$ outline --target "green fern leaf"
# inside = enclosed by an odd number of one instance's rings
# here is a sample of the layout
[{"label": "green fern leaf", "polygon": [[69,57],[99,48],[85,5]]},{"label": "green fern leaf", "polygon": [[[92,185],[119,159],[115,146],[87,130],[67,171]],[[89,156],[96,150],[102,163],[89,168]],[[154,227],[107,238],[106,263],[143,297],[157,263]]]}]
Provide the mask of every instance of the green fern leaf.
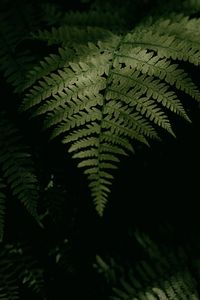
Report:
[{"label": "green fern leaf", "polygon": [[30,26],[34,30],[40,22],[39,13],[35,17],[35,12],[32,4],[28,3],[24,1],[22,1],[15,3],[10,7],[8,3],[2,4],[0,16],[0,71],[3,72],[6,79],[9,84],[13,85],[15,92],[20,92],[23,87],[24,83],[25,77],[26,72],[33,67],[35,58],[32,54],[30,50],[18,50],[23,47],[21,45],[29,35]]},{"label": "green fern leaf", "polygon": [[191,299],[195,300],[199,299],[197,291],[197,283],[189,267],[189,258],[185,250],[181,247],[173,249],[167,247],[159,243],[159,244],[152,241],[146,234],[142,234],[137,232],[136,237],[145,254],[145,260],[136,261],[131,268],[129,263],[126,267],[118,265],[116,261],[113,258],[109,263],[105,263],[101,257],[97,257],[97,263],[95,266],[98,271],[104,276],[107,282],[113,286],[113,295],[110,299],[117,300],[128,300],[132,299],[136,300],[170,300]]},{"label": "green fern leaf", "polygon": [[[186,93],[199,102],[200,94],[196,86],[185,71],[178,66],[173,60],[183,60],[198,65],[200,61],[200,51],[196,37],[190,38],[188,33],[194,30],[197,21],[178,15],[178,22],[172,18],[167,20],[161,19],[154,22],[150,21],[139,26],[124,36],[118,36],[104,30],[94,29],[94,35],[97,40],[102,39],[95,44],[90,42],[93,35],[87,37],[88,31],[82,35],[82,30],[77,27],[69,33],[69,27],[61,27],[50,32],[39,32],[39,38],[44,38],[50,43],[61,43],[65,48],[60,49],[58,55],[51,55],[42,62],[30,72],[27,77],[30,87],[27,91],[20,111],[29,111],[32,117],[45,115],[44,129],[52,129],[51,139],[61,135],[64,143],[69,144],[69,151],[75,159],[79,160],[78,167],[84,168],[84,172],[88,178],[92,196],[98,212],[101,216],[110,191],[110,187],[113,177],[110,171],[116,168],[119,162],[119,155],[126,155],[133,150],[132,140],[136,140],[149,146],[149,139],[159,139],[157,128],[160,127],[175,136],[171,124],[168,112],[176,114],[190,122],[189,118],[181,101],[176,94],[176,90],[180,90]],[[77,46],[69,45],[69,41],[75,42]]]},{"label": "green fern leaf", "polygon": [[121,30],[125,27],[125,23],[123,19],[120,15],[118,11],[111,11],[107,9],[103,10],[95,8],[88,11],[76,11],[62,12],[58,7],[54,5],[49,3],[44,3],[46,4],[42,4],[42,9],[44,13],[43,17],[47,24],[52,25],[56,24],[57,25],[74,27],[75,26],[81,28],[92,26],[95,27],[100,27],[106,29],[112,30],[113,31],[117,31]]},{"label": "green fern leaf", "polygon": [[82,44],[86,44],[89,42],[96,43],[100,40],[102,41],[109,38],[113,34],[108,30],[104,29],[100,27],[90,26],[88,26],[84,28],[76,26],[68,25],[63,25],[62,27],[56,28],[53,27],[50,32],[48,30],[40,31],[32,36],[38,40],[47,41],[49,46],[54,44],[64,46]]},{"label": "green fern leaf", "polygon": [[173,64],[170,60],[161,57],[157,55],[155,56],[154,52],[147,52],[147,50],[138,47],[134,48],[130,48],[127,44],[120,47],[120,54],[118,54],[116,59],[117,63],[121,64],[125,63],[126,65],[143,73],[143,74],[147,74],[161,79],[159,80],[165,80],[169,84],[183,91],[195,99],[200,101],[200,94],[197,88],[188,75],[185,71],[179,68],[177,64]]},{"label": "green fern leaf", "polygon": [[1,113],[0,128],[0,142],[1,146],[0,151],[0,166],[2,170],[2,173],[12,191],[13,195],[17,197],[23,204],[31,215],[38,221],[39,221],[37,210],[37,204],[39,196],[38,191],[38,183],[35,175],[32,161],[29,153],[27,147],[23,145],[22,140],[20,134],[14,125],[9,121],[4,113]]}]

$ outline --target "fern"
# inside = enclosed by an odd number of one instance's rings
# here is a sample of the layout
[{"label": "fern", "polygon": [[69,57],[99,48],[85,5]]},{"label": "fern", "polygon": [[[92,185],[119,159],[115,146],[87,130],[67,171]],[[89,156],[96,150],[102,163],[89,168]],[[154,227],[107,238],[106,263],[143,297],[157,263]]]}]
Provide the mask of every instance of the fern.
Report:
[{"label": "fern", "polygon": [[197,13],[200,11],[200,4],[199,0],[177,0],[175,1],[171,0],[173,1],[169,1],[166,3],[160,2],[160,6],[156,12],[162,13],[168,13],[172,11],[184,13],[185,15]]},{"label": "fern", "polygon": [[[119,160],[119,155],[126,155],[133,150],[132,140],[136,140],[145,144],[149,145],[149,139],[158,139],[158,126],[175,136],[167,112],[174,113],[189,121],[190,120],[176,91],[181,90],[196,100],[200,101],[200,94],[198,89],[186,72],[180,67],[177,61],[187,61],[195,65],[199,65],[200,59],[200,50],[195,29],[200,21],[196,19],[189,19],[180,15],[176,17],[172,15],[167,19],[161,19],[154,22],[150,20],[139,25],[132,31],[122,36],[102,30],[103,36],[99,35],[101,30],[94,31],[97,40],[96,44],[90,40],[91,36],[86,30],[82,37],[82,29],[65,27],[49,31],[39,32],[38,37],[46,40],[50,43],[57,43],[61,45],[58,55],[51,55],[47,57],[27,75],[26,95],[21,107],[21,111],[29,110],[32,116],[45,115],[44,129],[52,129],[51,139],[61,135],[65,144],[71,143],[68,151],[72,153],[72,157],[80,160],[78,167],[83,167],[88,178],[92,196],[98,212],[101,216],[108,197],[113,176],[109,170],[117,168]],[[194,35],[190,34],[195,31]]]},{"label": "fern", "polygon": [[17,1],[11,5],[5,1],[1,8],[0,19],[0,45],[1,43],[0,52],[0,71],[4,73],[4,76],[9,84],[13,85],[16,92],[19,92],[22,88],[25,77],[26,72],[33,67],[35,58],[32,54],[30,49],[24,49],[24,45],[25,41],[29,38],[30,31],[34,31],[37,27],[41,20],[40,15],[35,13],[33,5],[24,1]]},{"label": "fern", "polygon": [[38,33],[33,34],[33,38],[34,37],[39,40],[46,41],[48,42],[48,45],[53,45],[51,44],[60,45],[58,44],[65,45],[75,45],[86,44],[89,42],[95,43],[99,40],[109,39],[108,38],[113,35],[110,31],[105,29],[93,26],[88,26],[84,28],[80,28],[76,26],[63,25],[58,28],[52,28],[50,32],[47,30],[39,30]]},{"label": "fern", "polygon": [[78,11],[71,11],[63,13],[60,8],[54,5],[49,3],[44,3],[46,4],[42,4],[43,18],[49,26],[54,24],[62,26],[69,26],[73,28],[73,26],[77,27],[80,29],[86,27],[97,27],[111,30],[112,32],[116,32],[125,28],[125,21],[120,15],[119,11],[112,11],[105,8],[103,11],[94,6],[91,10],[82,12]]},{"label": "fern", "polygon": [[[17,197],[26,208],[29,213],[39,222],[39,218],[37,210],[37,205],[39,197],[39,187],[37,179],[34,172],[33,162],[29,153],[28,147],[23,144],[22,138],[18,130],[15,125],[10,122],[5,113],[1,112],[0,127],[0,142],[1,146],[0,151],[0,167],[2,171],[2,174],[12,192],[13,196]],[[2,193],[1,198],[2,207],[1,214],[3,217],[3,204],[4,198]],[[2,225],[0,228],[1,232],[3,231]]]},{"label": "fern", "polygon": [[104,261],[101,257],[97,256],[97,262],[95,266],[99,272],[103,274],[108,283],[113,286],[113,295],[110,299],[117,300],[128,300],[132,299],[137,300],[167,300],[171,299],[175,300],[184,299],[199,299],[197,291],[197,283],[195,278],[188,266],[190,265],[189,258],[185,250],[182,248],[172,250],[167,247],[162,245],[158,245],[154,242],[145,234],[137,233],[136,236],[145,254],[146,259],[138,262],[133,266],[124,267],[118,264],[115,260],[111,259],[109,264]]},{"label": "fern", "polygon": [[[37,118],[42,121],[44,131],[48,131],[50,139],[61,139],[69,153],[88,179],[88,186],[98,214],[102,216],[111,191],[114,178],[114,170],[118,168],[122,157],[133,154],[139,142],[150,147],[152,139],[158,141],[167,133],[175,137],[174,120],[181,118],[191,123],[189,112],[192,105],[198,105],[200,98],[200,90],[188,73],[200,65],[200,22],[198,14],[187,16],[199,12],[200,4],[199,0],[169,1],[158,8],[158,12],[149,1],[91,0],[82,0],[84,11],[61,11],[60,7],[53,4],[40,4],[17,0],[11,5],[11,0],[2,0],[2,9],[0,15],[0,70],[17,95],[13,99],[22,101],[18,112],[18,103],[11,107],[3,100],[0,117],[0,299],[16,300],[23,298],[23,292],[33,293],[34,299],[44,299],[44,286],[43,271],[30,254],[31,250],[20,244],[3,244],[7,201],[18,200],[39,224],[45,217],[47,231],[58,235],[51,240],[45,238],[42,251],[37,253],[43,260],[46,249],[48,257],[44,265],[47,283],[59,283],[59,289],[55,288],[55,298],[59,298],[59,290],[65,280],[77,286],[78,277],[85,292],[84,282],[79,264],[82,258],[76,250],[77,245],[81,244],[81,233],[75,223],[76,217],[84,225],[79,217],[78,208],[74,202],[66,214],[66,196],[70,201],[70,191],[54,178],[55,169],[47,165],[51,159],[44,162],[40,156],[43,152],[39,137],[36,156],[40,161],[35,163],[16,123],[9,120],[11,114],[16,121],[20,117],[19,112],[26,112],[24,118]],[[198,299],[199,267],[199,260],[192,261],[187,252],[181,248],[174,249],[154,243],[148,236],[139,233],[135,235],[141,247],[142,259],[138,262],[134,256],[134,265],[123,266],[111,258],[109,264],[97,255],[96,269],[104,275],[108,284],[113,287],[112,300],[155,300]],[[24,228],[17,232],[17,237],[26,235]],[[36,165],[40,173],[40,183],[35,174]],[[153,6],[152,16],[144,16]],[[38,210],[38,201],[42,195],[43,201]],[[51,179],[45,188],[45,180],[51,175]],[[33,231],[43,239],[44,233]],[[87,242],[91,235],[85,235],[83,241]],[[4,239],[9,241],[10,235],[9,231]],[[55,232],[52,226],[52,220],[57,228]],[[35,7],[40,7],[39,12],[35,14]],[[69,1],[64,7],[70,6],[73,1]],[[140,6],[143,10],[139,14],[137,10]],[[43,216],[39,215],[38,211],[43,211]],[[31,243],[36,243],[31,235]],[[70,239],[66,238],[66,229]],[[49,295],[54,288],[49,286],[50,291]],[[43,185],[44,191],[39,193]]]},{"label": "fern", "polygon": [[21,244],[16,245],[12,245],[8,244],[10,245],[1,246],[0,251],[0,266],[1,270],[0,277],[0,299],[16,300],[20,299],[20,288],[19,288],[21,284],[25,286],[31,290],[37,295],[43,295],[44,284],[43,279],[43,273],[41,269],[37,265],[36,261],[28,254],[28,250],[20,245]]},{"label": "fern", "polygon": [[67,191],[65,190],[60,186],[56,184],[56,179],[54,175],[55,174],[51,174],[50,180],[45,188],[45,192],[44,196],[43,201],[45,208],[47,208],[46,212],[44,213],[44,217],[48,216],[47,215],[51,218],[55,225],[58,224],[62,224],[65,219],[64,206],[67,197],[69,196]]}]

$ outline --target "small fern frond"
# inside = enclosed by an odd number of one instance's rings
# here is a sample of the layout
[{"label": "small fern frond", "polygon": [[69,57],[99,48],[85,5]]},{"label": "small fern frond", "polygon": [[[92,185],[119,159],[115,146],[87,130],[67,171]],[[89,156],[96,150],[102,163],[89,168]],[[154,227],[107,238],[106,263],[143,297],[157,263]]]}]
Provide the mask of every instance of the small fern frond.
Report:
[{"label": "small fern frond", "polygon": [[89,26],[85,28],[79,28],[78,26],[64,25],[58,28],[52,28],[51,31],[45,30],[44,31],[40,30],[39,32],[34,34],[33,37],[37,39],[38,40],[40,40],[48,42],[48,45],[53,45],[53,44],[62,46],[87,44],[89,42],[93,43],[97,43],[100,39],[102,41],[109,38],[112,34],[109,30],[103,29],[99,27]]},{"label": "small fern frond", "polygon": [[2,179],[0,177],[0,242],[2,241],[4,232],[4,226],[5,210],[5,205],[6,207],[5,203],[6,197],[4,192],[5,184],[4,184]]},{"label": "small fern frond", "polygon": [[200,11],[200,1],[198,0],[185,0],[183,3],[183,5],[186,13],[187,11],[187,14],[189,10],[192,13],[196,13]]},{"label": "small fern frond", "polygon": [[31,215],[38,221],[37,205],[39,196],[38,191],[38,182],[36,177],[34,173],[33,163],[27,147],[23,145],[22,138],[20,134],[15,125],[13,125],[7,118],[5,113],[1,113],[0,128],[0,142],[1,146],[0,151],[0,165],[2,172],[2,174],[11,190],[13,195],[17,197],[23,204]]},{"label": "small fern frond", "polygon": [[[155,120],[155,123],[172,133],[171,126],[164,113],[158,105],[159,104],[163,105],[166,108],[179,115],[183,117],[187,120],[189,120],[181,103],[177,98],[176,94],[171,91],[169,91],[167,86],[159,81],[150,76],[141,75],[138,71],[133,70],[129,68],[123,68],[119,69],[118,66],[112,73],[113,77],[113,81],[111,86],[112,94],[116,94],[115,98],[117,97],[118,101],[120,100],[131,106],[136,106],[136,110],[151,120]],[[141,97],[141,95],[146,93],[146,97]],[[127,90],[128,86],[132,88],[131,90]],[[126,87],[125,82],[129,83]],[[126,88],[122,88],[125,86]],[[134,101],[130,100],[134,99]]]},{"label": "small fern frond", "polygon": [[161,15],[165,15],[167,16],[173,12],[184,14],[186,16],[194,14],[200,12],[200,1],[198,0],[179,0],[173,1],[175,0],[171,0],[165,3],[161,2],[157,9],[155,9],[156,15],[160,17]]},{"label": "small fern frond", "polygon": [[50,4],[43,4],[42,9],[44,16],[44,20],[50,25],[66,25],[71,27],[76,26],[82,28],[89,26],[100,27],[103,29],[108,29],[115,32],[122,30],[125,26],[124,20],[120,16],[118,11],[114,11],[106,10],[102,11],[101,9],[92,9],[88,11],[76,11],[62,12],[59,8],[54,5]]},{"label": "small fern frond", "polygon": [[9,84],[13,85],[16,92],[20,92],[23,86],[26,72],[33,67],[34,58],[30,50],[23,50],[21,45],[29,35],[30,28],[34,29],[35,26],[37,29],[37,23],[40,19],[35,16],[33,6],[29,3],[25,3],[23,0],[19,3],[14,3],[10,8],[6,2],[5,8],[2,4],[2,10],[0,14],[0,71],[3,72],[6,79]]},{"label": "small fern frond", "polygon": [[143,250],[145,255],[145,259],[134,263],[134,264],[131,268],[129,263],[126,267],[118,264],[112,257],[109,263],[105,263],[101,257],[97,257],[97,262],[95,266],[99,272],[104,276],[108,284],[113,285],[113,295],[110,299],[117,300],[128,300],[132,299],[137,300],[169,300],[190,299],[197,300],[199,299],[197,291],[197,283],[189,267],[189,257],[183,247],[171,249],[163,245],[158,244],[152,241],[146,234],[142,234],[137,232],[136,237]]},{"label": "small fern frond", "polygon": [[135,47],[140,47],[144,49],[147,49],[156,51],[158,55],[162,58],[170,58],[174,60],[187,61],[195,65],[199,65],[200,49],[198,43],[192,39],[188,39],[187,36],[182,38],[178,36],[178,37],[167,32],[160,33],[159,26],[155,28],[150,26],[147,28],[145,25],[143,29],[140,25],[138,28],[131,33],[127,34],[126,38],[124,39],[123,43]]},{"label": "small fern frond", "polygon": [[[188,35],[183,38],[177,34],[181,29],[178,23],[172,19],[169,23],[169,31],[159,28],[159,22],[164,29],[165,27],[163,18],[154,24],[152,22],[140,25],[124,36],[118,36],[100,29],[94,29],[94,34],[97,38],[102,40],[91,44],[92,35],[84,34],[82,40],[82,30],[76,26],[76,30],[69,31],[69,27],[61,27],[50,32],[39,33],[50,43],[61,43],[65,48],[60,49],[58,55],[52,55],[47,58],[28,74],[29,85],[20,111],[29,111],[32,117],[44,115],[44,129],[52,129],[51,139],[62,134],[64,143],[69,144],[69,151],[73,157],[79,160],[78,167],[84,168],[84,172],[88,177],[89,185],[98,213],[102,215],[113,177],[109,170],[116,169],[119,162],[118,155],[125,155],[129,152],[133,152],[132,140],[136,140],[149,146],[149,139],[159,139],[157,127],[159,127],[175,136],[170,120],[171,112],[191,122],[176,91],[180,90],[186,93],[199,102],[200,94],[196,86],[185,71],[178,66],[173,60],[184,60],[198,65],[200,61],[200,49],[197,49],[197,41],[190,39]],[[192,30],[196,23],[179,16],[181,23]],[[74,41],[76,46],[67,44]]]},{"label": "small fern frond", "polygon": [[44,291],[43,292],[44,286],[43,273],[41,269],[37,265],[37,263],[33,257],[28,254],[29,250],[19,244],[15,245],[6,245],[0,247],[0,266],[1,270],[0,277],[0,299],[16,300],[20,299],[20,286],[25,285],[35,293],[35,295],[43,295]]}]

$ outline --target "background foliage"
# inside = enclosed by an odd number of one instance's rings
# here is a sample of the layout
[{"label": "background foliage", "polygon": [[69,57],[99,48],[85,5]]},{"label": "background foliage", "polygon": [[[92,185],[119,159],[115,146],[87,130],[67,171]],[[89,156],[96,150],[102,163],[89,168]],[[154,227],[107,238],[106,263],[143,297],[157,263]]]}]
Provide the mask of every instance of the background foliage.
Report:
[{"label": "background foliage", "polygon": [[[37,69],[27,80],[26,73],[50,53],[57,55],[57,45],[66,38],[66,32],[53,31],[47,38],[47,33],[53,26],[57,28],[66,24],[70,29],[66,41],[76,44],[77,33],[74,27],[78,25],[80,29],[79,38],[85,40],[84,27],[91,26],[88,36],[90,42],[103,38],[102,31],[96,32],[96,25],[114,34],[125,34],[134,28],[140,21],[149,22],[148,16],[152,15],[152,20],[172,13],[187,15],[199,19],[200,1],[128,1],[91,1],[14,1],[5,0],[1,2],[0,25],[0,68],[1,72],[0,133],[0,299],[76,299],[80,298],[95,299],[136,299],[199,299],[199,229],[198,206],[199,184],[198,172],[199,168],[199,117],[198,104],[191,100],[191,96],[198,98],[198,94],[187,96],[180,90],[177,95],[183,100],[184,108],[193,123],[189,124],[170,114],[176,139],[159,130],[162,141],[151,141],[151,149],[138,142],[134,144],[136,155],[123,158],[116,172],[108,205],[102,218],[98,217],[94,211],[86,179],[76,167],[76,162],[71,160],[59,139],[49,141],[49,134],[42,131],[42,117],[32,119],[29,112],[23,113],[18,112],[22,102],[22,90],[32,85],[32,79],[37,80],[41,70]],[[188,73],[199,89],[198,79],[199,68],[182,60],[180,67]],[[43,65],[45,72],[49,66],[55,68],[51,61]]]}]

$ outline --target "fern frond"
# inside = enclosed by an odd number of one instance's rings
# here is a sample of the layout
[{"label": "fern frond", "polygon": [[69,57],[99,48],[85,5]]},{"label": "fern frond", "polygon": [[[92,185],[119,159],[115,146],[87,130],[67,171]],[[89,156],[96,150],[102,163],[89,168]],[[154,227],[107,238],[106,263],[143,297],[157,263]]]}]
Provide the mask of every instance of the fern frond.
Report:
[{"label": "fern frond", "polygon": [[25,285],[29,288],[35,293],[39,295],[43,295],[43,288],[44,284],[43,279],[43,273],[41,269],[37,266],[37,262],[29,254],[27,249],[18,243],[17,245],[9,245],[1,246],[0,251],[0,266],[1,270],[0,277],[0,299],[16,300],[20,299],[20,288],[19,290],[20,285]]},{"label": "fern frond", "polygon": [[[69,32],[69,27],[64,27],[41,33],[49,42],[64,43],[73,40],[72,35],[76,36],[76,46],[60,50],[59,55],[47,58],[28,74],[29,83],[33,85],[28,89],[21,107],[22,111],[29,111],[32,117],[40,115],[45,115],[44,129],[52,129],[51,139],[62,134],[64,143],[70,144],[69,149],[75,159],[79,159],[78,167],[83,167],[88,177],[91,193],[99,214],[102,215],[103,211],[110,189],[111,182],[113,177],[109,170],[115,169],[119,162],[118,156],[133,152],[132,139],[149,145],[148,139],[159,139],[157,130],[157,126],[167,131],[174,136],[168,112],[176,114],[188,121],[190,121],[181,101],[176,94],[176,90],[183,91],[198,101],[200,100],[200,94],[197,88],[185,71],[176,64],[172,60],[184,60],[198,65],[200,56],[196,40],[189,39],[189,36],[179,37],[178,33],[181,29],[177,22],[172,19],[169,23],[169,32],[159,28],[159,23],[165,24],[163,18],[156,23],[144,24],[139,26],[124,36],[119,36],[106,32],[104,37],[105,30],[94,32],[97,37],[103,39],[95,44],[90,42],[90,38],[86,34],[81,40],[82,30],[77,27],[75,31]],[[194,28],[192,21],[179,16],[182,23],[189,28]],[[69,50],[70,52],[69,58],[66,57]]]},{"label": "fern frond", "polygon": [[102,258],[97,257],[97,263],[95,266],[98,270],[105,278],[107,282],[113,286],[113,295],[110,299],[117,300],[128,300],[132,299],[141,300],[170,300],[191,299],[195,300],[199,299],[197,291],[197,283],[189,267],[189,258],[184,248],[180,247],[172,250],[162,244],[158,244],[152,241],[146,234],[136,233],[136,237],[145,253],[145,260],[134,262],[134,266],[130,267],[129,263],[125,268],[123,265],[119,265],[113,258],[108,264]]},{"label": "fern frond", "polygon": [[[162,115],[164,115],[157,104],[158,103],[162,104],[166,108],[188,120],[189,120],[181,103],[177,98],[177,96],[172,91],[168,91],[168,87],[164,84],[150,76],[140,75],[139,71],[132,70],[129,68],[118,69],[117,67],[116,71],[112,71],[113,77],[113,82],[111,86],[112,92],[117,94],[118,99],[128,104],[131,102],[131,106],[136,106],[136,110],[142,114],[146,114],[146,117],[151,120],[155,119],[155,123],[157,123],[162,127],[172,133],[171,126],[167,120],[166,115],[163,118]],[[137,93],[140,92],[140,98],[138,97],[139,101],[135,100],[138,95],[136,93],[135,88],[137,88]],[[128,81],[128,90],[123,88]],[[141,95],[146,93],[146,97],[141,97]],[[133,96],[135,98],[133,102],[131,100]],[[150,98],[158,100],[155,102]]]},{"label": "fern frond", "polygon": [[43,61],[41,61],[39,65],[35,66],[27,73],[26,78],[24,81],[23,87],[22,91],[28,88],[34,84],[40,79],[43,78],[52,72],[57,70],[59,68],[67,67],[68,65],[68,60],[72,60],[75,55],[74,51],[73,49],[65,48],[59,48],[58,50],[58,54],[50,54],[49,56],[45,57]]},{"label": "fern frond", "polygon": [[148,49],[156,51],[160,57],[170,58],[174,60],[187,61],[195,65],[199,65],[200,57],[200,52],[199,48],[196,48],[196,44],[186,40],[180,40],[182,41],[177,40],[174,36],[166,34],[161,34],[157,32],[152,31],[145,28],[144,30],[140,30],[140,32],[129,33],[124,41],[124,44],[128,44],[137,47],[148,48]]},{"label": "fern frond", "polygon": [[20,133],[14,125],[7,119],[6,114],[1,113],[0,128],[0,142],[1,146],[0,151],[0,167],[1,167],[3,176],[6,180],[12,192],[23,204],[31,215],[38,221],[37,205],[39,196],[38,191],[38,182],[36,177],[34,173],[33,163],[27,147],[23,145],[22,138],[20,135]]},{"label": "fern frond", "polygon": [[164,4],[165,3],[160,2],[160,6],[158,10],[158,14],[159,16],[164,13],[164,14],[168,14],[167,15],[172,12],[183,13],[187,16],[192,14],[197,13],[200,11],[200,4],[199,0],[177,0],[175,1],[171,0],[173,1],[168,1],[168,2]]},{"label": "fern frond", "polygon": [[[169,16],[169,19],[165,19],[163,20],[161,19],[156,22],[155,22],[149,27],[153,30],[155,30],[160,34],[167,34],[176,38],[176,41],[181,43],[185,41],[189,42],[190,43],[190,47],[196,49],[196,52],[198,52],[200,48],[199,36],[200,32],[199,25],[200,27],[200,20],[195,18],[191,19],[182,15],[173,14]],[[158,29],[157,27],[158,24]]]},{"label": "fern frond", "polygon": [[[95,44],[90,44],[86,47],[79,47],[79,53],[80,57],[83,57],[84,62],[77,63],[77,53],[74,60],[64,66],[64,69],[59,69],[58,75],[53,72],[44,77],[43,81],[39,81],[39,85],[34,86],[27,95],[21,107],[21,110],[26,110],[38,104],[52,95],[60,95],[60,99],[65,105],[65,101],[63,101],[65,94],[66,98],[70,92],[69,99],[70,99],[75,91],[79,92],[79,89],[83,89],[84,93],[89,83],[93,88],[94,94],[98,92],[99,88],[99,82],[106,82],[105,78],[100,78],[104,73],[108,73],[108,67],[107,63],[111,57],[112,54],[104,52],[99,58],[99,52],[101,48],[94,45]],[[66,102],[69,101],[67,97]],[[99,64],[97,68],[97,63]],[[59,102],[58,106],[61,104]],[[42,73],[43,76],[43,70]]]},{"label": "fern frond", "polygon": [[88,26],[85,28],[80,28],[77,26],[68,25],[64,25],[58,28],[52,28],[51,31],[45,30],[44,31],[40,30],[39,31],[39,32],[34,34],[33,37],[39,40],[45,41],[48,42],[48,45],[52,45],[54,44],[64,46],[86,44],[89,42],[93,43],[97,43],[100,39],[102,41],[106,39],[109,39],[112,34],[109,30],[103,29],[99,27],[92,26]]},{"label": "fern frond", "polygon": [[[114,288],[113,290],[115,295],[110,299],[117,300],[115,299],[122,300],[134,299],[143,300],[152,300],[156,299],[163,300],[168,300],[172,299],[174,300],[185,299],[189,299],[198,300],[198,294],[196,290],[196,283],[194,279],[187,268],[178,272],[173,275],[168,274],[168,279],[166,272],[164,278],[160,276],[162,275],[150,265],[143,263],[142,265],[137,267],[138,274],[135,278],[131,273],[129,276],[129,280],[121,280],[121,288]],[[136,278],[140,278],[140,282],[138,285],[138,279]]]},{"label": "fern frond", "polygon": [[[3,300],[7,299],[8,300],[18,300],[19,298],[19,287],[18,287],[13,279],[14,278],[9,278],[9,276],[6,277],[6,276],[3,277],[1,273],[0,276],[0,299]],[[5,272],[5,269],[2,270]]]},{"label": "fern frond", "polygon": [[30,31],[37,27],[37,22],[38,24],[40,19],[39,15],[35,16],[34,10],[32,5],[23,1],[19,3],[14,3],[10,8],[8,2],[4,7],[2,4],[2,10],[0,14],[0,70],[4,75],[8,83],[14,86],[16,92],[20,92],[22,88],[25,77],[26,72],[33,67],[34,58],[30,50],[18,50],[23,47],[21,47],[21,43],[23,43],[25,39],[29,37]]},{"label": "fern frond", "polygon": [[39,295],[43,294],[44,286],[43,270],[42,269],[38,267],[37,261],[29,254],[30,250],[30,249],[24,247],[20,247],[21,262],[18,268],[18,272],[19,272],[18,276],[20,281],[24,285],[34,293]]},{"label": "fern frond", "polygon": [[48,3],[42,5],[42,9],[44,16],[44,20],[50,25],[66,25],[71,27],[76,26],[80,28],[90,26],[99,27],[113,31],[118,32],[116,31],[122,30],[125,26],[125,22],[120,16],[118,11],[111,11],[107,9],[103,11],[100,9],[92,9],[88,11],[77,11],[61,12],[60,8]]},{"label": "fern frond", "polygon": [[124,63],[128,66],[141,72],[148,75],[153,76],[165,81],[172,86],[183,91],[198,101],[200,101],[200,95],[199,91],[196,86],[188,75],[184,70],[179,68],[177,64],[173,64],[170,60],[165,58],[161,58],[160,56],[139,47],[131,48],[127,45],[123,45],[120,49],[120,54],[117,54],[116,63],[122,64]]}]

